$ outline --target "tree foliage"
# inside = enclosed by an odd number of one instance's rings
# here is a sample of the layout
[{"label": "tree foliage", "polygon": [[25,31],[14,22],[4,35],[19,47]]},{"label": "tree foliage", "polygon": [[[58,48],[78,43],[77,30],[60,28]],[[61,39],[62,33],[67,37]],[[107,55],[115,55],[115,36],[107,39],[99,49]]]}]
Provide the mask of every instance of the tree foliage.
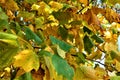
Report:
[{"label": "tree foliage", "polygon": [[0,0],[0,78],[3,80],[119,80],[120,78],[120,33],[120,4],[120,0]]}]

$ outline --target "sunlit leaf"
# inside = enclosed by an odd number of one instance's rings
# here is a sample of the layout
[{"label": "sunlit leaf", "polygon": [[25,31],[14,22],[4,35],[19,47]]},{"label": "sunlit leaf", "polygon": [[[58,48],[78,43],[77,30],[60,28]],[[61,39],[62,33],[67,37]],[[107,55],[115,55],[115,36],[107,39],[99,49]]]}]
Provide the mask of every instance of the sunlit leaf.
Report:
[{"label": "sunlit leaf", "polygon": [[36,43],[41,44],[42,42],[42,40],[32,31],[27,27],[25,27],[25,32],[27,41],[28,40],[34,40]]},{"label": "sunlit leaf", "polygon": [[61,3],[53,1],[50,1],[49,4],[54,12],[55,11],[56,11],[60,10],[63,6]]},{"label": "sunlit leaf", "polygon": [[52,56],[52,60],[53,66],[54,66],[56,71],[57,71],[58,75],[62,75],[66,78],[68,79],[66,80],[72,80],[74,75],[74,71],[72,67],[62,58],[59,56],[55,54],[55,55]]},{"label": "sunlit leaf", "polygon": [[19,45],[17,40],[17,36],[15,36],[15,35],[2,32],[0,32],[0,69],[2,69],[8,66],[12,63],[13,58],[17,53],[17,52],[19,49]]},{"label": "sunlit leaf", "polygon": [[78,0],[78,1],[86,6],[88,5],[88,0]]},{"label": "sunlit leaf", "polygon": [[38,56],[35,54],[36,53],[31,50],[25,49],[27,50],[24,50],[20,52],[19,53],[19,54],[14,57],[15,59],[14,66],[18,67],[22,67],[20,68],[24,69],[24,71],[28,72],[32,70],[33,69],[35,69],[37,71],[39,67],[39,60]]},{"label": "sunlit leaf", "polygon": [[115,61],[116,65],[115,63],[115,67],[119,72],[120,70],[120,62],[116,60]]},{"label": "sunlit leaf", "polygon": [[67,53],[58,46],[57,47],[57,52],[60,57],[65,58],[65,53]]},{"label": "sunlit leaf", "polygon": [[117,3],[119,3],[120,5],[120,1],[118,0],[107,0],[107,2],[113,4],[113,5]]},{"label": "sunlit leaf", "polygon": [[50,6],[43,1],[42,0],[39,4],[40,6],[38,10],[38,15],[42,15],[47,16],[51,13],[52,13],[52,11],[50,7]]},{"label": "sunlit leaf", "polygon": [[26,21],[28,21],[34,18],[35,14],[25,11],[21,11],[21,13],[20,11],[17,17],[24,17],[22,18]]},{"label": "sunlit leaf", "polygon": [[98,66],[95,68],[96,74],[100,80],[101,79],[102,79],[106,73],[106,72],[103,67],[102,69],[100,66]]},{"label": "sunlit leaf", "polygon": [[98,78],[94,69],[90,67],[84,66],[80,66],[82,67],[77,68],[74,78],[78,80],[97,80]]},{"label": "sunlit leaf", "polygon": [[19,8],[16,2],[14,1],[16,0],[6,0],[8,1],[5,0],[5,2],[3,6],[4,8],[12,11],[19,10]]},{"label": "sunlit leaf", "polygon": [[0,32],[0,39],[5,39],[12,40],[16,40],[17,38],[17,36],[15,35],[3,32]]},{"label": "sunlit leaf", "polygon": [[108,42],[110,43],[105,43],[104,47],[105,51],[109,51],[107,52],[111,51],[115,51],[116,53],[117,49],[117,44],[113,42]]},{"label": "sunlit leaf", "polygon": [[[55,77],[57,76],[56,71],[54,70],[54,67],[52,63],[52,58],[47,56],[44,56],[45,62],[46,63],[47,67],[48,68],[50,75],[49,75],[49,79],[53,80],[52,79],[55,79]],[[47,77],[46,78],[47,78]],[[47,79],[46,80],[47,80]]]},{"label": "sunlit leaf", "polygon": [[114,76],[110,77],[110,80],[119,80],[120,78],[120,76]]},{"label": "sunlit leaf", "polygon": [[53,45],[54,44],[60,45],[58,46],[63,50],[67,52],[68,51],[72,48],[72,46],[63,41],[62,41],[58,39],[53,36],[50,36],[50,39]]}]

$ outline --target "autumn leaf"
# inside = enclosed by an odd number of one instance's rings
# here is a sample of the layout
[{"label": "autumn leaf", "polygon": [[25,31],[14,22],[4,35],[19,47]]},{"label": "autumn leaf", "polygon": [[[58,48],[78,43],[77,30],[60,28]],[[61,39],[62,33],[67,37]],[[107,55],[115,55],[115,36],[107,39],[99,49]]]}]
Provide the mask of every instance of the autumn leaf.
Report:
[{"label": "autumn leaf", "polygon": [[63,6],[62,4],[54,1],[50,1],[49,4],[51,7],[53,11],[57,11],[61,9]]},{"label": "autumn leaf", "polygon": [[2,2],[2,7],[4,7],[7,11],[7,9],[12,11],[19,10],[19,8],[17,4],[14,0],[5,0],[3,4]]},{"label": "autumn leaf", "polygon": [[24,71],[28,72],[32,70],[33,69],[35,69],[37,71],[39,67],[39,60],[38,56],[35,54],[36,53],[31,50],[26,49],[26,50],[21,51],[18,53],[19,54],[14,57],[15,58],[14,65],[14,66],[19,67],[23,69],[24,69]]},{"label": "autumn leaf", "polygon": [[37,0],[25,0],[26,2],[31,4],[37,2]]},{"label": "autumn leaf", "polygon": [[109,0],[105,1],[107,2],[114,5],[114,4],[119,3],[120,5],[120,1],[118,0]]},{"label": "autumn leaf", "polygon": [[57,11],[59,12],[54,12],[52,13],[54,16],[59,22],[59,24],[62,24],[60,25],[64,24],[68,23],[68,22],[71,17],[71,15],[67,12],[63,12]]},{"label": "autumn leaf", "polygon": [[120,76],[120,48],[120,41],[119,43],[120,37],[120,22],[119,5],[120,1],[118,0],[61,0],[0,0],[0,79],[5,80],[34,80],[32,79],[39,80],[119,80]]},{"label": "autumn leaf", "polygon": [[80,66],[82,67],[78,67],[76,70],[75,77],[74,75],[74,80],[77,80],[75,79],[80,80],[84,80],[82,79],[87,80],[98,80],[98,78],[94,69],[88,66],[89,67],[85,66]]},{"label": "autumn leaf", "polygon": [[67,53],[63,50],[57,45],[57,51],[58,55],[62,57],[63,58],[65,58],[66,55],[64,54]]},{"label": "autumn leaf", "polygon": [[89,0],[78,0],[78,1],[86,6],[87,6],[89,2],[87,1]]}]

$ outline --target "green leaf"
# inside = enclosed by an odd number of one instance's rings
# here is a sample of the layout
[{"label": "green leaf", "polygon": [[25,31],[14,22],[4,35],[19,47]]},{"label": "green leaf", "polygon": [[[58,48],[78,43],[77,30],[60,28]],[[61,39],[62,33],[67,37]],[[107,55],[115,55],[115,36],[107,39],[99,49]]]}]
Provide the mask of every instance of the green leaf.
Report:
[{"label": "green leaf", "polygon": [[8,18],[8,17],[5,13],[4,11],[3,13],[3,10],[1,8],[0,6],[0,16],[1,14],[0,19],[5,20],[9,19]]},{"label": "green leaf", "polygon": [[20,11],[17,17],[23,17],[23,19],[25,19],[30,20],[34,18],[35,14],[30,12],[24,11]]},{"label": "green leaf", "polygon": [[66,39],[68,35],[68,31],[63,27],[59,27],[58,32],[59,30],[59,33],[63,39]]},{"label": "green leaf", "polygon": [[[12,62],[13,58],[17,53],[19,49],[20,48],[0,48],[0,70],[2,70],[6,67],[10,66]],[[1,47],[1,46],[0,45],[0,47]]]},{"label": "green leaf", "polygon": [[116,75],[119,76],[120,76],[120,72],[117,72]]},{"label": "green leaf", "polygon": [[98,43],[103,43],[104,41],[102,38],[97,35],[94,35],[90,38],[92,38]]},{"label": "green leaf", "polygon": [[86,62],[85,57],[82,53],[77,53],[78,57],[76,58],[78,63],[85,63]]},{"label": "green leaf", "polygon": [[9,48],[7,47],[11,48],[15,48],[19,46],[18,44],[17,37],[17,36],[12,34],[1,32],[0,33],[0,44],[2,48]]},{"label": "green leaf", "polygon": [[5,28],[9,25],[8,21],[8,17],[5,13],[5,12],[2,11],[1,6],[0,8],[0,29]]},{"label": "green leaf", "polygon": [[69,13],[67,12],[63,12],[57,11],[59,12],[54,12],[52,13],[54,17],[58,20],[61,25],[68,23],[68,19],[69,21],[71,17]]},{"label": "green leaf", "polygon": [[34,40],[36,43],[41,44],[42,42],[43,41],[39,38],[41,37],[39,37],[32,31],[27,27],[25,27],[25,31],[26,35],[25,35],[27,40]]},{"label": "green leaf", "polygon": [[113,76],[109,78],[111,79],[109,80],[120,80],[120,76]]},{"label": "green leaf", "polygon": [[49,56],[49,57],[53,55],[49,52],[44,50],[42,50],[37,54],[40,56]]},{"label": "green leaf", "polygon": [[28,72],[20,76],[18,80],[33,80],[32,75],[30,72]]},{"label": "green leaf", "polygon": [[119,56],[115,53],[117,52],[111,51],[110,54],[111,58],[114,59],[117,57]]},{"label": "green leaf", "polygon": [[16,40],[17,38],[17,36],[15,35],[3,32],[0,32],[0,39],[5,39],[12,40]]},{"label": "green leaf", "polygon": [[74,73],[74,69],[68,64],[66,60],[65,60],[59,56],[55,54],[55,55],[52,56],[52,60],[53,66],[54,66],[56,71],[57,71],[58,75],[64,75],[62,76],[68,79],[66,80],[73,80]]},{"label": "green leaf", "polygon": [[91,53],[91,47],[92,49],[94,45],[90,38],[86,35],[85,36],[83,40],[84,42],[84,47],[87,52],[90,53]]},{"label": "green leaf", "polygon": [[118,59],[116,60],[120,61],[120,55],[113,51],[112,52],[111,50],[110,55],[112,59]]},{"label": "green leaf", "polygon": [[78,20],[77,21],[73,21],[70,23],[73,27],[73,25],[78,25],[82,24],[82,21]]},{"label": "green leaf", "polygon": [[55,44],[59,45],[59,47],[63,50],[67,52],[73,47],[65,42],[58,39],[53,36],[50,36],[50,39],[53,45]]},{"label": "green leaf", "polygon": [[84,26],[83,31],[88,33],[89,34],[93,33],[92,32],[91,30]]},{"label": "green leaf", "polygon": [[19,49],[19,45],[17,40],[17,36],[15,35],[2,32],[0,32],[0,70],[8,66],[12,63],[13,58],[17,53],[17,52]]},{"label": "green leaf", "polygon": [[17,34],[21,31],[21,27],[18,22],[11,21],[10,24],[10,29],[13,29],[16,33]]},{"label": "green leaf", "polygon": [[39,18],[35,18],[36,29],[37,28],[42,28],[42,27],[44,23],[44,17],[37,17]]}]

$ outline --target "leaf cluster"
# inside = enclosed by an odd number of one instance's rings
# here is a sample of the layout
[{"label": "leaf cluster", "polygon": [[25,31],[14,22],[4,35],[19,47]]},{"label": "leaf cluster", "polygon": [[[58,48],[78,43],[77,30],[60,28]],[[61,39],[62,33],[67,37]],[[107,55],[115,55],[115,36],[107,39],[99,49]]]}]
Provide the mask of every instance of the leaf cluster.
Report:
[{"label": "leaf cluster", "polygon": [[0,0],[0,78],[3,80],[61,80],[119,80],[120,76],[119,72],[120,72],[120,41],[120,16],[119,12],[120,8],[120,0],[102,0],[98,2],[98,0]]}]

